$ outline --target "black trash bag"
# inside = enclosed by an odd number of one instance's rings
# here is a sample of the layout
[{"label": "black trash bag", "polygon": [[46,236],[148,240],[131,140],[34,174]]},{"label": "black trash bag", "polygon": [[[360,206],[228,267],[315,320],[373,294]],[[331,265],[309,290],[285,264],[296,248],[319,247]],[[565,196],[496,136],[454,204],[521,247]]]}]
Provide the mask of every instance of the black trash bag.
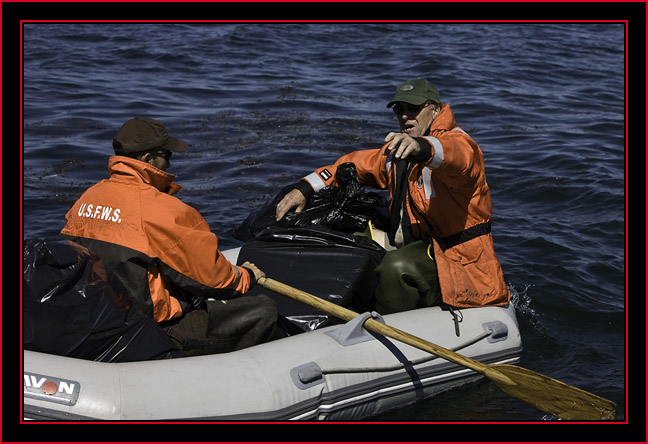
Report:
[{"label": "black trash bag", "polygon": [[285,227],[304,227],[317,225],[348,233],[361,232],[365,230],[370,219],[378,228],[385,229],[388,222],[388,205],[386,199],[381,195],[375,192],[364,193],[358,178],[354,163],[344,163],[339,166],[336,173],[336,177],[339,187],[326,187],[315,193],[301,213],[289,212],[278,222],[275,217],[276,206],[285,195],[295,187],[291,185],[283,188],[274,199],[258,210],[252,212],[238,228],[232,233],[235,238],[244,242],[251,239],[265,229],[272,226]]},{"label": "black trash bag", "polygon": [[[374,310],[375,301],[374,294],[378,281],[372,270],[380,263],[385,252],[381,246],[368,238],[332,230],[326,227],[312,226],[291,228],[271,227],[241,247],[237,261],[239,265],[249,260],[266,273],[267,277],[284,283],[341,306],[350,307],[359,312]],[[308,305],[268,291],[259,286],[254,286],[248,294],[262,293],[274,298],[279,315],[278,325],[290,335],[312,330],[341,322],[340,320]]]},{"label": "black trash bag", "polygon": [[286,223],[286,216],[280,221],[276,221],[276,207],[283,197],[295,187],[292,184],[281,189],[277,195],[270,201],[258,209],[250,213],[246,218],[232,233],[233,237],[243,242],[247,242],[269,227],[277,226],[284,227]]},{"label": "black trash bag", "polygon": [[125,362],[184,357],[184,353],[177,349],[155,321],[143,315],[130,296],[116,291],[109,284],[103,264],[88,249],[71,241],[59,239],[26,239],[23,245],[23,345],[25,349],[46,353],[104,362]]}]

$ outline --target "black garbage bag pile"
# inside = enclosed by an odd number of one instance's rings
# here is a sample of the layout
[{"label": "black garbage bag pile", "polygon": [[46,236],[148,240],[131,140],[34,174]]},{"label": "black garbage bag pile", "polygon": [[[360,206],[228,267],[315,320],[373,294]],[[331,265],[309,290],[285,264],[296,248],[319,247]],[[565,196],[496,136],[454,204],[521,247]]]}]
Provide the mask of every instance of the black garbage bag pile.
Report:
[{"label": "black garbage bag pile", "polygon": [[[316,193],[302,213],[288,212],[280,222],[275,219],[276,204],[294,187],[290,186],[281,190],[276,197],[256,211],[252,212],[234,232],[234,237],[245,242],[238,256],[238,265],[248,260],[258,266],[269,277],[341,306],[350,307],[359,312],[374,310],[374,293],[377,282],[372,270],[380,263],[385,252],[383,248],[369,238],[352,234],[364,231],[370,219],[379,229],[387,222],[387,202],[380,194],[372,192],[365,193],[358,179],[354,163],[346,163],[339,166],[335,176],[340,187],[327,187]],[[276,300],[279,316],[278,324],[290,335],[312,330],[341,322],[321,311],[283,296],[271,293],[258,286],[252,288],[251,293],[264,293]]]},{"label": "black garbage bag pile", "polygon": [[251,213],[239,227],[232,233],[235,238],[244,242],[250,240],[266,228],[274,226],[286,228],[293,227],[322,226],[348,233],[361,232],[366,229],[367,223],[371,220],[377,228],[385,229],[388,219],[388,205],[386,199],[377,192],[364,192],[358,178],[354,163],[346,163],[339,166],[336,172],[336,177],[339,187],[326,187],[315,193],[304,210],[300,212],[289,212],[279,221],[275,221],[276,206],[286,194],[295,187],[287,186],[280,191],[275,198],[259,209]]},{"label": "black garbage bag pile", "polygon": [[154,320],[143,315],[130,296],[117,291],[110,285],[103,264],[84,247],[71,241],[59,239],[26,239],[23,248],[23,290],[22,301],[23,323],[23,345],[25,349],[46,353],[104,362],[126,362],[183,357],[184,353],[175,347],[161,328]]},{"label": "black garbage bag pile", "polygon": [[[373,311],[375,303],[374,292],[378,281],[372,272],[380,262],[385,252],[381,246],[368,238],[332,230],[323,226],[288,228],[270,227],[241,247],[237,262],[238,266],[248,260],[252,262],[266,273],[268,277],[307,292],[335,304],[346,307],[350,307],[359,312]],[[290,335],[339,323],[341,321],[319,310],[284,296],[272,293],[257,284],[248,294],[266,294],[275,300],[279,316],[278,325]]]}]

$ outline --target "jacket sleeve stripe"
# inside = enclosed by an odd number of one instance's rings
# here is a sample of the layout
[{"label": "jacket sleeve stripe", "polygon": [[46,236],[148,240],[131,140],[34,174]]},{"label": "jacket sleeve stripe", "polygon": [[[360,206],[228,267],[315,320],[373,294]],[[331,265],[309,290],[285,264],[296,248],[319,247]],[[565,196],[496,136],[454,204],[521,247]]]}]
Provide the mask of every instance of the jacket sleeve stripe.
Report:
[{"label": "jacket sleeve stripe", "polygon": [[431,175],[429,167],[424,167],[422,173],[425,195],[426,199],[436,198],[436,193],[433,185],[431,181]]},{"label": "jacket sleeve stripe", "polygon": [[444,158],[444,154],[443,147],[441,143],[437,138],[430,136],[426,136],[425,139],[429,141],[432,145],[434,149],[434,154],[432,159],[428,165],[432,170],[436,169],[441,166]]},{"label": "jacket sleeve stripe", "polygon": [[326,185],[319,175],[315,172],[314,172],[304,177],[304,180],[308,181],[311,186],[315,192],[316,192],[324,188]]}]

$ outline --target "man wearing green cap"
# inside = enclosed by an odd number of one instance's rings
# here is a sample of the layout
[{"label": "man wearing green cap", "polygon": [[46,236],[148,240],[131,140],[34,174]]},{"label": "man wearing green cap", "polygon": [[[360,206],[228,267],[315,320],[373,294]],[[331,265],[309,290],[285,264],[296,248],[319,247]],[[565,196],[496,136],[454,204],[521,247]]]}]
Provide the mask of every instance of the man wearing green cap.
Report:
[{"label": "man wearing green cap", "polygon": [[289,210],[302,211],[314,193],[327,186],[336,186],[336,167],[347,162],[354,162],[361,184],[390,191],[390,223],[386,245],[387,252],[375,272],[381,277],[376,292],[376,311],[385,314],[444,303],[456,307],[471,307],[508,304],[510,297],[499,262],[494,251],[490,227],[492,208],[489,188],[486,182],[483,154],[476,142],[456,124],[454,115],[449,105],[440,101],[439,91],[426,79],[413,79],[400,84],[387,107],[392,108],[399,122],[400,131],[387,134],[384,146],[379,149],[356,151],[341,157],[334,164],[320,168],[302,179],[277,205],[276,216],[279,221]]},{"label": "man wearing green cap", "polygon": [[110,177],[89,188],[66,214],[66,224],[61,233],[63,237],[85,246],[102,260],[116,288],[131,295],[142,312],[158,322],[176,345],[188,355],[208,354],[236,350],[267,341],[272,335],[277,315],[274,300],[262,295],[254,296],[244,295],[264,273],[249,261],[240,266],[233,265],[218,251],[218,239],[198,212],[175,197],[181,187],[172,181],[175,176],[166,172],[173,152],[184,152],[189,144],[170,135],[159,120],[143,117],[137,117],[127,121],[116,134],[113,141],[115,155],[109,159],[108,166]]}]

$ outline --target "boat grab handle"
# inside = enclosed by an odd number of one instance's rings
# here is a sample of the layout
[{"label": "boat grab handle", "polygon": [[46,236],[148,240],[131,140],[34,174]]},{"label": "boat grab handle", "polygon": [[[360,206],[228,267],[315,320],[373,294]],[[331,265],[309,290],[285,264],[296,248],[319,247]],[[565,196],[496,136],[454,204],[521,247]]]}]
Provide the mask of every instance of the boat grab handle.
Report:
[{"label": "boat grab handle", "polygon": [[[404,362],[389,366],[356,368],[337,368],[323,369],[314,361],[292,368],[290,374],[296,386],[303,390],[324,382],[323,376],[327,374],[376,372],[395,371],[405,367]],[[373,338],[365,330],[365,336],[358,334],[358,329],[363,330],[362,326],[368,318],[377,315],[379,321],[384,322],[381,317],[374,312],[370,313],[366,312],[343,326],[331,332],[326,333],[344,346],[366,341]],[[455,351],[460,350],[485,338],[491,343],[506,340],[508,336],[508,328],[502,321],[495,321],[481,324],[485,331],[471,339],[455,346],[451,350]],[[411,365],[418,365],[439,358],[432,355],[407,362]],[[344,343],[347,337],[356,342]]]},{"label": "boat grab handle", "polygon": [[322,370],[316,362],[309,362],[308,363],[295,367],[290,371],[290,375],[293,382],[298,388],[304,390],[313,386],[320,384],[324,382]]}]

